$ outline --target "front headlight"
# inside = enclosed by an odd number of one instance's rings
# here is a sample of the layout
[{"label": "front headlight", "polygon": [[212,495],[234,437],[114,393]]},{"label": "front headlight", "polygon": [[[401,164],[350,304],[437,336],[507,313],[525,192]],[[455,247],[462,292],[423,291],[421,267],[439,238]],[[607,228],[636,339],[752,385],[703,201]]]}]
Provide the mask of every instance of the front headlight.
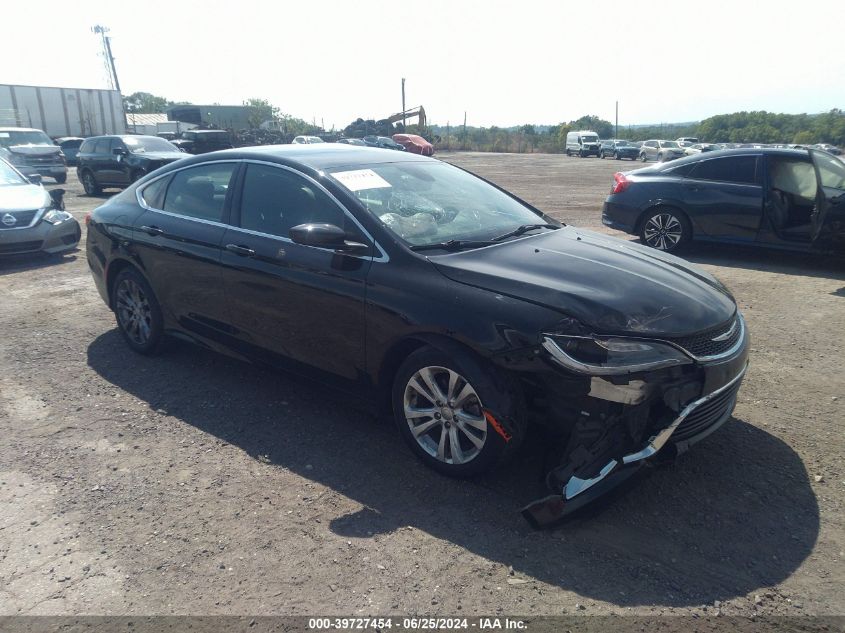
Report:
[{"label": "front headlight", "polygon": [[550,354],[554,360],[567,369],[581,374],[594,375],[622,375],[636,372],[652,370],[691,363],[692,359],[681,351],[667,344],[653,341],[612,337],[582,337],[554,335],[548,334],[544,336],[542,345]]},{"label": "front headlight", "polygon": [[51,209],[44,215],[43,220],[48,223],[53,225],[57,225],[68,220],[72,219],[73,216],[69,213],[65,211],[55,209]]}]

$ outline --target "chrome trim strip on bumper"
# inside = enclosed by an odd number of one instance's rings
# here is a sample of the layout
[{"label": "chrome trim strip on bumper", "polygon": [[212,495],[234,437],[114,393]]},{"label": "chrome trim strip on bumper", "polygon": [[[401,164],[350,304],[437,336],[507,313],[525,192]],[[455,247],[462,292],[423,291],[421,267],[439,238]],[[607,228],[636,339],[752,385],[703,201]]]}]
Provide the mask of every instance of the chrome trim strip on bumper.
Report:
[{"label": "chrome trim strip on bumper", "polygon": [[582,493],[605,478],[619,466],[638,462],[653,456],[665,445],[678,427],[694,410],[730,389],[743,378],[748,368],[747,363],[738,374],[728,383],[716,390],[694,401],[685,407],[672,422],[649,440],[644,448],[634,453],[624,456],[620,462],[615,459],[610,460],[593,479],[582,479],[574,476],[569,479],[563,489],[563,497],[568,500]]}]

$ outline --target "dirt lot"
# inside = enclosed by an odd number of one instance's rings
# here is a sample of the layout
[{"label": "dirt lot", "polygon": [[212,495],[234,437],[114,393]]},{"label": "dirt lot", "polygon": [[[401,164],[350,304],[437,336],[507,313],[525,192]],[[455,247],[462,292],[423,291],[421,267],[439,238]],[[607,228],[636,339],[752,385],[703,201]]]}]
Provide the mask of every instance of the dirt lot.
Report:
[{"label": "dirt lot", "polygon": [[[687,255],[733,288],[752,332],[752,363],[732,421],[670,467],[660,469],[598,514],[548,532],[531,531],[516,510],[539,493],[539,439],[535,436],[512,466],[485,481],[456,483],[417,464],[391,426],[377,419],[367,406],[291,377],[258,369],[178,343],[153,360],[128,353],[90,279],[83,250],[59,259],[13,259],[0,264],[0,614],[522,614],[607,613],[844,614],[845,434],[845,275],[842,264],[815,257],[730,248],[698,247]],[[442,157],[478,172],[565,221],[600,230],[600,206],[619,162],[554,156],[453,154]],[[66,188],[68,207],[80,220],[101,201],[83,195],[73,173]]]}]

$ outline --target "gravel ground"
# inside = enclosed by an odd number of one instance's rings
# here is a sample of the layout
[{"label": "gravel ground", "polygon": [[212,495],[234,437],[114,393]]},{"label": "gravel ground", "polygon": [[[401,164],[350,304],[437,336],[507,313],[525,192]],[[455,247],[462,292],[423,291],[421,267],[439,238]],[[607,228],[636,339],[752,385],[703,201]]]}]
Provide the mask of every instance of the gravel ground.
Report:
[{"label": "gravel ground", "polygon": [[[735,293],[752,333],[751,366],[732,421],[672,465],[656,471],[600,511],[552,531],[533,532],[516,511],[540,492],[541,437],[532,436],[514,463],[484,481],[448,481],[417,463],[392,428],[374,415],[369,406],[295,378],[259,369],[176,342],[160,358],[142,358],[127,351],[89,276],[83,250],[60,258],[15,258],[0,261],[0,614],[576,614],[843,614],[845,380],[842,369],[845,322],[845,274],[842,263],[819,257],[730,248],[697,247],[685,255],[722,279]],[[440,156],[489,178],[567,222],[600,230],[600,206],[619,162],[558,156],[457,153]],[[85,196],[72,173],[67,188],[67,207],[80,220],[102,200]]]}]

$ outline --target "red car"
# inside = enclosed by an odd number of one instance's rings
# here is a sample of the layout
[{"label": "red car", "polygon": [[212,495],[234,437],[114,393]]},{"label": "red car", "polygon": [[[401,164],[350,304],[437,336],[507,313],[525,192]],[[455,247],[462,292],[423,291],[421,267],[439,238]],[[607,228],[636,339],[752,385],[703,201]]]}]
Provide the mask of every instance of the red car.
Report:
[{"label": "red car", "polygon": [[391,137],[394,141],[404,146],[406,150],[410,152],[427,156],[432,156],[434,153],[434,148],[432,144],[419,135],[411,134],[395,134]]}]

